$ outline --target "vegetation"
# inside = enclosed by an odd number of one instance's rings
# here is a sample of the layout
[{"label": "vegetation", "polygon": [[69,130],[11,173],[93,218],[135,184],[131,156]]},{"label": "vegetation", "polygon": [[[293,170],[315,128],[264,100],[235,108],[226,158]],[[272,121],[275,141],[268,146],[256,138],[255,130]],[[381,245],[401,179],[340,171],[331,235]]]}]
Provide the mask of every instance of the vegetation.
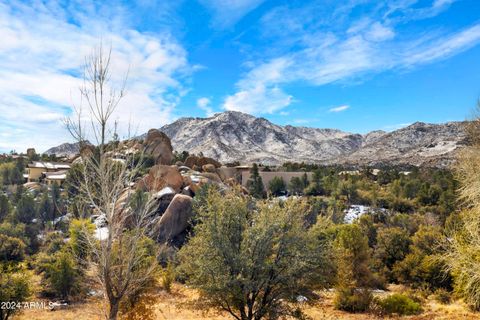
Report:
[{"label": "vegetation", "polygon": [[447,244],[447,250],[443,253],[454,279],[454,284],[456,292],[466,300],[474,310],[480,310],[480,246],[478,245],[480,238],[480,172],[479,168],[480,160],[480,141],[478,137],[480,126],[480,119],[478,116],[470,125],[469,129],[471,146],[463,151],[456,169],[458,180],[461,181],[460,196],[466,207],[456,216],[451,217],[448,227],[449,237]]},{"label": "vegetation", "polygon": [[[252,197],[224,191],[208,184],[196,192],[194,199],[196,215],[193,229],[185,246],[177,254],[177,249],[155,243],[144,229],[121,224],[115,227],[122,230],[120,237],[112,241],[109,255],[94,236],[95,225],[91,223],[92,208],[85,198],[84,181],[92,177],[93,166],[73,165],[64,187],[43,187],[28,190],[19,184],[0,185],[0,263],[4,271],[2,281],[13,287],[16,282],[18,297],[26,300],[33,289],[27,281],[25,291],[22,283],[11,279],[29,279],[32,270],[41,278],[42,291],[33,293],[47,296],[51,299],[82,300],[86,293],[85,283],[95,279],[86,271],[101,267],[98,261],[107,257],[114,268],[110,273],[111,279],[125,279],[120,276],[125,259],[136,261],[128,279],[135,279],[135,285],[116,302],[121,315],[130,315],[132,308],[140,310],[151,287],[158,282],[164,290],[174,292],[175,280],[184,281],[201,292],[201,305],[223,309],[227,302],[232,316],[255,315],[259,318],[273,318],[287,314],[299,316],[296,299],[300,295],[314,300],[313,289],[336,287],[334,307],[349,312],[374,312],[377,307],[383,313],[401,313],[389,307],[382,308],[372,293],[372,289],[385,289],[389,283],[398,283],[448,304],[454,289],[475,307],[475,298],[465,298],[475,293],[467,284],[474,279],[471,270],[459,272],[445,258],[456,252],[445,241],[447,235],[464,246],[474,240],[465,236],[464,223],[474,218],[474,205],[458,214],[455,193],[458,184],[451,172],[437,169],[416,169],[405,175],[400,168],[387,168],[374,175],[370,170],[361,170],[358,174],[340,175],[344,168],[316,167],[310,179],[304,174],[287,182],[276,178],[269,186],[270,195],[290,194],[306,196],[296,201],[279,202],[272,197],[267,198],[257,166],[253,168],[248,188]],[[148,214],[149,192],[134,192],[124,201],[132,213]],[[367,212],[350,223],[345,223],[345,213],[350,205],[364,205]],[[268,283],[270,272],[285,285]],[[125,284],[121,281],[110,281],[113,291]],[[14,168],[17,160],[12,158],[1,163]],[[103,187],[96,182],[91,192],[96,195]],[[111,166],[113,173],[122,173],[124,169]],[[106,179],[104,187],[111,191],[111,180]],[[283,250],[280,261],[271,260]],[[395,305],[405,303],[400,299],[389,303]],[[140,171],[143,164],[136,159]],[[157,259],[165,268],[160,268]]]},{"label": "vegetation", "polygon": [[[4,270],[0,274],[0,302],[16,302],[21,303],[25,301],[30,297],[31,293],[30,277],[28,273],[22,270],[17,271],[13,272]],[[6,308],[2,307],[0,310],[0,319],[5,320],[9,319],[13,314],[20,310],[17,308]]]},{"label": "vegetation", "polygon": [[368,246],[368,239],[363,233],[358,225],[345,225],[338,228],[337,234],[335,238],[335,246],[337,253],[337,291],[334,303],[337,309],[353,312],[363,312],[368,310],[373,297],[369,289],[373,284],[373,276],[369,268],[370,260],[370,250]]},{"label": "vegetation", "polygon": [[422,309],[419,303],[415,302],[411,299],[405,295],[396,293],[385,298],[380,300],[377,302],[381,309],[384,314],[410,315],[412,315],[420,313]]},{"label": "vegetation", "polygon": [[[195,215],[185,245],[180,248],[155,242],[151,231],[152,193],[142,191],[126,192],[126,187],[147,171],[153,160],[137,155],[122,164],[109,161],[107,154],[115,151],[116,144],[104,140],[84,162],[73,165],[63,186],[24,186],[22,177],[27,159],[20,157],[3,157],[0,162],[0,301],[25,301],[33,295],[55,299],[82,301],[86,295],[86,284],[95,280],[106,296],[109,318],[130,317],[145,309],[157,284],[173,296],[179,286],[174,281],[184,282],[200,293],[198,305],[222,310],[237,319],[276,319],[287,316],[302,318],[304,308],[298,308],[299,301],[316,299],[315,290],[322,288],[335,288],[333,307],[346,312],[379,312],[383,314],[411,315],[422,312],[422,301],[413,297],[419,295],[447,303],[460,296],[475,310],[480,310],[480,253],[478,245],[480,229],[480,145],[475,137],[470,138],[472,145],[463,153],[456,171],[427,168],[384,167],[378,173],[367,168],[351,171],[346,168],[290,163],[284,164],[285,170],[302,172],[288,182],[276,177],[269,182],[267,196],[259,171],[277,169],[253,165],[247,185],[248,192],[207,184],[195,191],[194,204]],[[408,295],[395,293],[379,299],[373,289],[388,289],[392,283],[407,288]],[[101,240],[96,236],[94,219],[103,218],[108,237]],[[357,218],[345,219],[353,207],[364,206]],[[1,320],[10,317],[19,310],[0,310]],[[40,279],[42,288],[38,292],[32,285],[32,276]],[[189,152],[175,154],[175,161],[184,161]],[[281,200],[274,197],[285,195],[300,195]],[[103,136],[100,124],[98,136]]]},{"label": "vegetation", "polygon": [[269,183],[268,189],[269,189],[270,194],[274,196],[278,196],[282,195],[286,193],[286,185],[284,180],[280,177],[274,177]]},{"label": "vegetation", "polygon": [[291,306],[287,302],[295,299],[296,295],[305,293],[325,279],[315,279],[322,273],[323,267],[328,261],[328,242],[305,229],[304,220],[306,209],[305,204],[294,201],[288,201],[284,203],[266,203],[258,202],[253,210],[249,199],[231,190],[223,195],[212,188],[208,193],[204,204],[197,208],[198,222],[194,229],[195,236],[180,250],[181,267],[187,279],[187,283],[199,289],[204,303],[226,311],[237,319],[253,319],[274,318],[293,313]]},{"label": "vegetation", "polygon": [[251,172],[250,178],[247,182],[247,188],[250,194],[254,197],[259,199],[264,198],[266,194],[264,188],[263,182],[261,177],[259,174],[258,164],[254,163],[251,169],[250,174]]}]

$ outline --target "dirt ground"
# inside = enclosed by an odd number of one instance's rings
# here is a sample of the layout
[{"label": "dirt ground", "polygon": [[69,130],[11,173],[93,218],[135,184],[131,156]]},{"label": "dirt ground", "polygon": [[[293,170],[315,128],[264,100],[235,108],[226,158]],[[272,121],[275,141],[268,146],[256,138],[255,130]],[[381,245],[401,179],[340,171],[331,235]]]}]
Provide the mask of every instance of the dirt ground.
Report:
[{"label": "dirt ground", "polygon": [[[131,314],[123,319],[156,320],[206,320],[233,319],[228,314],[211,311],[199,311],[192,304],[198,296],[196,291],[175,283],[170,293],[160,290],[152,295],[146,302],[137,308],[142,314]],[[71,320],[83,320],[102,319],[105,308],[100,298],[91,298],[85,302],[70,305],[64,309],[52,311],[45,309],[26,309],[12,319],[20,320],[50,320],[54,319]],[[480,319],[480,314],[471,313],[459,300],[445,306],[433,300],[427,300],[424,306],[424,311],[421,315],[401,317],[403,319],[418,320],[437,319],[441,320]],[[379,319],[383,318],[370,314],[352,314],[333,309],[333,292],[320,292],[321,299],[312,305],[306,304],[302,307],[303,311],[313,319],[331,320],[338,319],[356,320]],[[400,317],[389,317],[394,320]]]}]

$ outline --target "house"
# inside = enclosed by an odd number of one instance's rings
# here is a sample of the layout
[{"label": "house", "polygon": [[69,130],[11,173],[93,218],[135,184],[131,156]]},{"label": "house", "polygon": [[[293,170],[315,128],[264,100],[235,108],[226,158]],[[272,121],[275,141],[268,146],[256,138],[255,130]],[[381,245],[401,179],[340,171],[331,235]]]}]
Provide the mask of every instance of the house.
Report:
[{"label": "house", "polygon": [[47,172],[43,173],[43,177],[45,182],[47,185],[51,185],[55,184],[60,185],[66,180],[67,172],[69,171],[65,170],[61,170],[63,171],[51,172]]},{"label": "house", "polygon": [[61,184],[66,178],[66,174],[70,167],[70,163],[51,162],[37,161],[33,161],[26,166],[24,177],[27,182],[37,182],[44,181],[48,184],[56,183]]}]

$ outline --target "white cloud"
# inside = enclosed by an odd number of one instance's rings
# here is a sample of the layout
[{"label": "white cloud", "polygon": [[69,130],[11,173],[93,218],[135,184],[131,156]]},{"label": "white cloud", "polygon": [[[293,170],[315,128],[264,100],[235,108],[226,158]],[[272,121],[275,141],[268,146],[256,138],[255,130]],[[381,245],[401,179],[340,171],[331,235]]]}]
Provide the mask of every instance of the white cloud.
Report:
[{"label": "white cloud", "polygon": [[211,106],[210,107],[211,101],[210,99],[206,97],[202,97],[202,98],[197,99],[197,107],[205,111],[207,117],[210,117],[214,115],[214,112]]},{"label": "white cloud", "polygon": [[329,112],[333,112],[336,113],[344,111],[350,108],[350,106],[346,105],[341,105],[343,106],[334,107],[329,109]]},{"label": "white cloud", "polygon": [[415,48],[411,48],[410,51],[407,51],[403,60],[402,63],[408,66],[425,63],[441,59],[443,59],[466,50],[479,43],[480,41],[480,24],[477,24],[460,32],[436,39],[427,43],[421,44]]},{"label": "white cloud", "polygon": [[292,100],[292,96],[288,95],[279,88],[277,87],[266,87],[263,85],[257,85],[259,86],[239,91],[233,95],[227,97],[224,103],[224,110],[239,111],[251,114],[270,114],[291,104]]},{"label": "white cloud", "polygon": [[284,76],[285,70],[289,67],[290,63],[289,59],[283,58],[275,59],[268,63],[264,63],[253,69],[248,73],[237,84],[239,91],[233,95],[226,97],[223,107],[225,110],[240,111],[253,114],[260,114],[265,113],[269,114],[282,109],[291,104],[293,97],[282,91],[276,84],[287,80]]},{"label": "white cloud", "polygon": [[370,28],[366,34],[366,36],[365,34],[367,40],[376,41],[382,41],[391,39],[395,36],[395,32],[392,29],[385,26],[378,22],[375,22]]},{"label": "white cloud", "polygon": [[113,6],[106,8],[97,8],[84,3],[68,11],[53,2],[37,2],[27,3],[0,1],[0,86],[0,136],[4,135],[13,128],[17,129],[14,139],[0,142],[0,150],[16,149],[20,151],[32,146],[42,151],[49,147],[70,139],[60,120],[70,113],[72,103],[79,103],[78,89],[82,82],[80,78],[85,56],[91,53],[93,48],[99,44],[101,38],[106,47],[112,46],[112,85],[118,85],[126,72],[129,71],[125,97],[121,102],[114,117],[120,124],[120,135],[125,135],[129,120],[140,133],[152,127],[158,127],[172,119],[172,111],[185,91],[181,81],[193,70],[187,61],[186,52],[166,30],[154,35],[139,32],[128,27],[125,23],[121,8]]},{"label": "white cloud", "polygon": [[213,14],[213,26],[219,28],[227,28],[232,26],[236,24],[241,18],[260,5],[260,4],[266,0],[199,0],[202,4],[208,8]]},{"label": "white cloud", "polygon": [[[254,113],[270,113],[285,108],[293,101],[293,97],[286,92],[285,86],[301,83],[317,86],[338,82],[357,82],[367,75],[390,70],[406,69],[444,59],[462,52],[480,43],[480,23],[460,30],[425,30],[422,35],[409,33],[408,28],[399,28],[398,23],[403,25],[409,21],[390,18],[394,11],[397,15],[412,13],[414,19],[421,19],[437,15],[449,6],[454,0],[438,0],[429,7],[414,9],[415,0],[407,0],[374,6],[371,13],[358,17],[352,22],[349,15],[351,9],[362,0],[333,11],[333,15],[324,14],[316,2],[300,8],[278,7],[265,14],[261,20],[262,36],[271,40],[266,48],[257,48],[257,52],[265,52],[267,56],[259,56],[259,63],[249,62],[249,70],[239,80],[236,85],[237,91],[226,98],[224,108]],[[275,88],[275,95],[270,91]]]}]

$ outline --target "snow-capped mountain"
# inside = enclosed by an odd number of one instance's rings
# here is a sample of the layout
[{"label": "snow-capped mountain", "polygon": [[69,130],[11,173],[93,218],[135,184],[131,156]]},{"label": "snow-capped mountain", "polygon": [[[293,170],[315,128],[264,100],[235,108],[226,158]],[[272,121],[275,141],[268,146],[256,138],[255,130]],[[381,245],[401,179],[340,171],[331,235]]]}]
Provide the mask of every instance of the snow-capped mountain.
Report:
[{"label": "snow-capped mountain", "polygon": [[206,156],[215,158],[224,163],[238,161],[242,163],[257,162],[268,164],[277,164],[289,161],[329,164],[375,165],[386,164],[401,164],[445,166],[454,161],[457,150],[465,144],[464,122],[451,122],[443,124],[429,124],[417,122],[407,127],[391,132],[375,131],[362,135],[338,130],[276,125],[265,119],[238,112],[227,111],[208,118],[182,118],[159,129],[169,136],[176,151],[186,151],[197,154],[201,152]]}]

